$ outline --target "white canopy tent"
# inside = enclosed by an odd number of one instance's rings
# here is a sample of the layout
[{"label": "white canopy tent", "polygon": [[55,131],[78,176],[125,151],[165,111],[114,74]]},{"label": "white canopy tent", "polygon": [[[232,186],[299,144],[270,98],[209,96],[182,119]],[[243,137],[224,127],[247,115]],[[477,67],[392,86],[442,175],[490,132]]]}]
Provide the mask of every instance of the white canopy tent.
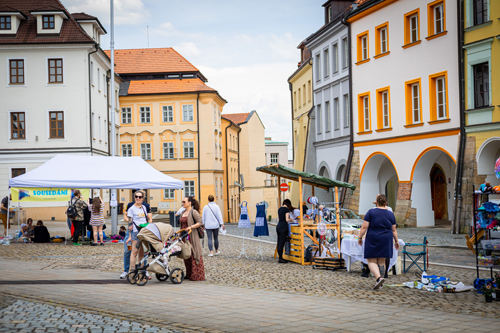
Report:
[{"label": "white canopy tent", "polygon": [[70,188],[129,189],[183,189],[184,183],[167,175],[155,169],[140,157],[83,156],[60,154],[54,157],[39,167],[33,170],[9,180],[9,187],[37,187]]}]

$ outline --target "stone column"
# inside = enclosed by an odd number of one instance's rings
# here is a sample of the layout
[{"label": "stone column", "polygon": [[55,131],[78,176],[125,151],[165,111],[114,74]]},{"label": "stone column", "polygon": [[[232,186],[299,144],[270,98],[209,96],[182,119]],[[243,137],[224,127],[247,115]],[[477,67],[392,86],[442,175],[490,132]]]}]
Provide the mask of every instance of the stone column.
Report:
[{"label": "stone column", "polygon": [[396,218],[397,225],[405,225],[411,227],[417,227],[416,213],[416,209],[411,207],[412,182],[400,182],[399,185],[395,211],[394,213]]},{"label": "stone column", "polygon": [[356,186],[356,190],[351,194],[351,189],[346,189],[347,192],[345,196],[345,200],[343,206],[345,208],[347,208],[357,213],[359,209],[360,180],[360,164],[359,151],[355,149],[351,163],[351,167],[349,176],[348,183],[352,184]]}]

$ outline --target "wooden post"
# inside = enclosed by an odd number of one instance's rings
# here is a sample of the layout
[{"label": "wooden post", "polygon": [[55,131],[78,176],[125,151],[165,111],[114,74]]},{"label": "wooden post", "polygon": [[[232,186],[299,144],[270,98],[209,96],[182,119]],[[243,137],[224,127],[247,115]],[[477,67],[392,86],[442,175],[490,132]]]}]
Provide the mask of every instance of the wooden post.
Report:
[{"label": "wooden post", "polygon": [[[315,194],[315,188],[312,184],[311,186],[312,190],[312,195],[314,198]],[[317,223],[318,222],[317,217],[318,219],[318,214],[316,214],[314,221],[314,223]],[[317,207],[314,203],[312,207],[313,211],[315,211],[313,210],[317,208]]]},{"label": "wooden post", "polygon": [[[301,243],[301,264],[304,265],[305,259],[304,237],[304,230],[302,207],[298,207],[301,211],[300,218],[300,226],[299,231],[300,229]],[[302,203],[303,199],[302,181],[302,177],[300,175],[298,178],[299,188],[300,205]]]},{"label": "wooden post", "polygon": [[278,176],[278,210],[282,205],[281,190],[280,188],[281,182],[281,178],[282,177]]},{"label": "wooden post", "polygon": [[336,222],[337,236],[338,248],[340,252],[341,238],[341,228],[340,215],[339,198],[338,187],[335,187],[335,202],[336,218]]}]

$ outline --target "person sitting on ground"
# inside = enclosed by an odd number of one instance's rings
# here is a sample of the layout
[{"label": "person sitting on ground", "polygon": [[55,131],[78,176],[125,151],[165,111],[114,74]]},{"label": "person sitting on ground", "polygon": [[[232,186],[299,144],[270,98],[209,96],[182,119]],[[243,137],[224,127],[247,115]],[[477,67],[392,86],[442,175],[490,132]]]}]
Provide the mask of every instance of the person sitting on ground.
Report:
[{"label": "person sitting on ground", "polygon": [[27,231],[27,236],[32,242],[34,239],[34,231],[33,220],[30,218],[28,218],[27,223],[28,230]]},{"label": "person sitting on ground", "polygon": [[120,237],[125,238],[126,234],[126,228],[124,226],[120,226],[120,230],[119,233]]},{"label": "person sitting on ground", "polygon": [[27,224],[23,224],[25,223],[21,224],[21,230],[17,242],[29,242],[30,240],[30,239],[27,235],[28,231],[28,227]]},{"label": "person sitting on ground", "polygon": [[43,225],[43,221],[39,220],[37,223],[36,227],[34,227],[34,242],[37,243],[49,243],[50,241],[50,235],[47,228]]}]

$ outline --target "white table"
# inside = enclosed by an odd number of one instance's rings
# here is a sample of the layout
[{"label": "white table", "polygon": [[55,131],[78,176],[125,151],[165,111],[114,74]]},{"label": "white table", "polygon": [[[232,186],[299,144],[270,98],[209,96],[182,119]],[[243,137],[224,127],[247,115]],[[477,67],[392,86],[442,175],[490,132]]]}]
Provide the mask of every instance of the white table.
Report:
[{"label": "white table", "polygon": [[[367,260],[364,257],[364,247],[365,241],[363,238],[363,244],[364,245],[360,246],[357,239],[347,239],[343,238],[341,244],[341,248],[340,253],[345,256],[346,262],[346,267],[347,271],[351,272],[351,264],[357,261],[361,261],[365,264],[367,264]],[[390,260],[390,264],[389,269],[393,267],[396,263],[398,258],[398,251],[393,246],[393,255]],[[404,240],[398,239],[400,247],[405,245]]]}]

